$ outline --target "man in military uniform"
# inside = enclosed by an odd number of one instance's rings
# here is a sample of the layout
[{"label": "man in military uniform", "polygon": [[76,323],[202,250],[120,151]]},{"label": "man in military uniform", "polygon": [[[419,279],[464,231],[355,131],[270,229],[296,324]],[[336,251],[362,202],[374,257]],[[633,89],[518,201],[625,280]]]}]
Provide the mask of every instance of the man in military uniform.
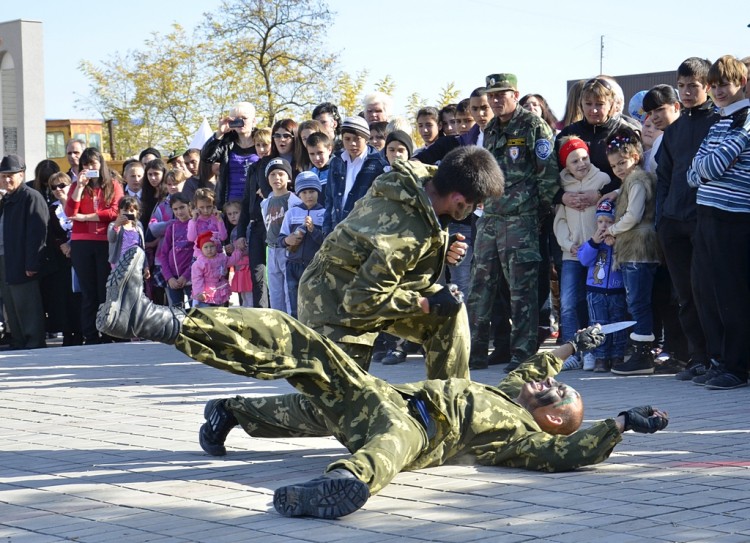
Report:
[{"label": "man in military uniform", "polygon": [[577,432],[583,417],[583,403],[577,391],[553,379],[565,358],[577,349],[591,349],[605,340],[597,325],[578,333],[573,341],[550,353],[535,355],[495,387],[457,378],[393,385],[371,375],[357,365],[337,344],[283,313],[269,309],[229,308],[193,309],[186,315],[180,310],[153,304],[143,293],[142,268],[145,256],[136,246],[126,253],[108,279],[107,299],[97,315],[97,326],[102,332],[115,337],[140,337],[172,344],[192,358],[222,370],[259,379],[286,379],[300,393],[262,398],[234,398],[208,401],[204,412],[206,420],[200,431],[200,446],[211,455],[226,455],[225,438],[237,424],[254,437],[335,436],[352,454],[329,465],[324,475],[308,482],[280,487],[274,494],[274,508],[283,515],[335,518],[354,512],[402,471],[441,465],[451,458],[466,454],[473,455],[480,464],[510,466],[543,471],[561,471],[601,462],[608,457],[625,429],[652,433],[667,426],[667,415],[648,407],[636,408]]},{"label": "man in military uniform", "polygon": [[483,216],[478,220],[474,246],[474,262],[467,306],[471,325],[471,347],[470,368],[475,369],[486,368],[491,312],[502,273],[509,287],[512,326],[511,337],[511,360],[506,369],[510,371],[537,350],[537,331],[539,318],[538,287],[538,271],[541,258],[539,248],[539,213],[549,207],[558,187],[558,169],[553,151],[553,130],[539,117],[523,109],[518,103],[517,79],[515,75],[506,73],[487,76],[488,99],[495,115],[485,129],[484,147],[492,153],[505,176],[505,193],[500,197],[485,201]]},{"label": "man in military uniform", "polygon": [[449,288],[438,284],[445,265],[458,262],[465,254],[466,244],[460,241],[449,242],[447,227],[450,220],[462,220],[487,198],[499,198],[502,193],[503,176],[495,161],[488,151],[475,147],[462,147],[448,153],[437,168],[414,162],[395,161],[391,172],[381,175],[344,221],[328,236],[301,278],[299,286],[299,321],[336,342],[364,369],[368,368],[374,342],[380,330],[424,346],[428,378],[468,377],[469,339],[468,320],[464,304],[456,300]]}]

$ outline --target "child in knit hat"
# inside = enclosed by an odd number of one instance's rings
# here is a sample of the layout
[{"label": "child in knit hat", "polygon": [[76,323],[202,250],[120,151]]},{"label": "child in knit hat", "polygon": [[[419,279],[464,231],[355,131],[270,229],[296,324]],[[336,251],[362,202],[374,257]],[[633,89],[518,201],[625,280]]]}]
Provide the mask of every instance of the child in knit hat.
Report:
[{"label": "child in knit hat", "polygon": [[395,159],[405,160],[409,160],[413,153],[413,142],[410,136],[405,132],[401,130],[394,130],[386,137],[385,155],[389,165],[384,169],[385,173],[391,170],[391,165]]},{"label": "child in knit hat", "polygon": [[[607,229],[615,222],[615,205],[609,200],[604,200],[596,207],[596,228],[590,239],[579,247],[577,254],[580,264],[587,268],[586,281],[586,293],[590,324],[605,324],[625,320],[627,316],[627,307],[624,285],[621,270],[613,268],[613,247],[604,242]],[[594,365],[591,369],[595,372],[608,372],[613,364],[621,363],[623,358],[627,341],[627,331],[621,331],[612,334],[608,334],[605,343],[593,350]]]},{"label": "child in knit hat", "polygon": [[321,182],[315,173],[307,171],[299,173],[295,181],[295,191],[302,202],[289,208],[284,218],[278,239],[278,247],[286,247],[287,252],[286,267],[286,285],[290,303],[290,313],[293,317],[297,318],[297,303],[298,287],[302,274],[320,248],[324,239],[322,227],[325,209],[318,201],[322,188]]},{"label": "child in knit hat", "polygon": [[212,231],[204,231],[196,238],[196,246],[201,252],[192,265],[191,271],[192,287],[192,295],[195,307],[225,306],[229,299],[231,292],[228,280],[228,267],[226,254],[218,252],[217,244]]},{"label": "child in knit hat", "polygon": [[266,242],[268,246],[267,266],[268,284],[270,307],[287,313],[291,311],[286,285],[286,248],[279,244],[278,240],[282,224],[288,209],[302,201],[297,196],[288,190],[292,180],[292,168],[289,162],[283,158],[277,157],[268,162],[265,171],[266,178],[272,190],[271,194],[261,202],[261,209],[267,233]]}]

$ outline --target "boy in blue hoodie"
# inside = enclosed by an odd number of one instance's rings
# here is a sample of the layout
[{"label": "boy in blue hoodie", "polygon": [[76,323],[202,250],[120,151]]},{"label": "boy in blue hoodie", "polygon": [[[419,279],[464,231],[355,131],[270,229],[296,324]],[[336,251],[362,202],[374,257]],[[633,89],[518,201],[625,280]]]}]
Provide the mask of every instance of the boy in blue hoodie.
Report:
[{"label": "boy in blue hoodie", "polygon": [[[588,309],[590,323],[606,324],[625,320],[627,313],[627,307],[625,291],[622,275],[619,269],[613,269],[613,247],[604,242],[607,229],[614,223],[615,211],[613,203],[609,200],[604,200],[596,208],[596,230],[592,237],[578,249],[577,256],[581,264],[588,268],[586,284]],[[595,360],[593,372],[608,372],[612,366],[622,362],[627,341],[627,332],[621,331],[607,335],[606,342],[593,350]]]}]

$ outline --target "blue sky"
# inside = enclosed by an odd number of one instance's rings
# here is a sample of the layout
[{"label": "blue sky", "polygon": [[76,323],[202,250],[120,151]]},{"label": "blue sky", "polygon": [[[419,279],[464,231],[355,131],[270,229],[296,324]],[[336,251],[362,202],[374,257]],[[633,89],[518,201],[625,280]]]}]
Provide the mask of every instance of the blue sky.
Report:
[{"label": "blue sky", "polygon": [[[603,72],[614,75],[673,70],[687,56],[701,56],[712,60],[724,54],[750,56],[750,10],[747,0],[729,0],[721,3],[722,13],[710,13],[711,3],[702,3],[700,10],[679,8],[698,4],[634,0],[624,9],[622,3],[539,0],[522,5],[501,0],[436,0],[428,1],[380,0],[368,3],[343,0],[328,1],[336,15],[327,37],[331,49],[340,53],[343,68],[353,74],[367,66],[370,85],[388,74],[397,82],[395,101],[397,113],[405,105],[406,97],[413,91],[428,99],[436,99],[440,89],[452,80],[465,96],[475,87],[483,85],[486,74],[504,71],[517,73],[520,93],[534,92],[545,96],[559,117],[564,109],[566,81],[599,74],[600,38],[604,34]],[[76,69],[83,57],[94,62],[111,57],[115,52],[138,48],[151,31],[168,31],[172,21],[192,30],[201,20],[203,12],[218,7],[218,0],[196,2],[131,0],[127,2],[102,0],[94,7],[49,0],[5,3],[0,16],[3,21],[22,19],[43,21],[45,41],[46,118],[84,118],[96,115],[76,107],[75,96],[88,94],[88,82]]]}]

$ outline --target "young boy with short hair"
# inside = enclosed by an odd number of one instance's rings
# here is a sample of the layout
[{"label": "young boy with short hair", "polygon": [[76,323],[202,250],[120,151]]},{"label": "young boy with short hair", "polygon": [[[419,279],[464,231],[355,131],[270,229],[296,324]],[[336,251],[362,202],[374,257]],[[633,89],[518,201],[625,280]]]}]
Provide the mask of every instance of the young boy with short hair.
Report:
[{"label": "young boy with short hair", "polygon": [[475,123],[473,118],[470,113],[470,99],[466,98],[459,102],[456,108],[456,115],[455,115],[457,134],[460,136],[464,136],[471,130]]},{"label": "young boy with short hair", "polygon": [[415,154],[424,149],[428,148],[439,137],[439,125],[440,119],[438,110],[433,107],[422,107],[417,113],[416,119],[418,132],[424,143],[422,147],[415,151]]},{"label": "young boy with short hair", "polygon": [[125,166],[124,173],[124,177],[126,185],[125,190],[125,195],[136,197],[140,202],[142,192],[144,172],[144,165],[138,161],[132,161]]},{"label": "young boy with short hair", "polygon": [[256,129],[253,133],[253,143],[257,154],[260,159],[270,155],[271,149],[272,132],[270,128],[265,127]]},{"label": "young boy with short hair", "polygon": [[[677,88],[682,105],[680,117],[665,129],[658,155],[656,195],[656,217],[657,234],[679,303],[679,318],[682,329],[687,339],[687,363],[675,369],[677,380],[689,380],[706,372],[710,358],[718,353],[709,356],[708,335],[716,335],[708,329],[713,324],[700,321],[697,305],[699,301],[695,296],[706,288],[698,284],[694,291],[693,280],[694,241],[697,222],[696,189],[686,183],[687,173],[692,161],[709,130],[719,117],[709,96],[708,74],[711,64],[708,60],[690,56],[677,67]],[[661,374],[666,368],[659,367],[656,371]]]},{"label": "young boy with short hair", "polygon": [[297,196],[301,199],[301,203],[289,208],[284,218],[279,235],[279,245],[287,248],[286,275],[286,283],[290,304],[290,313],[293,317],[297,318],[297,300],[299,283],[304,271],[322,245],[324,237],[322,227],[325,209],[318,201],[322,186],[317,176],[312,171],[305,171],[298,174],[295,180],[295,189]]},{"label": "young boy with short hair", "polygon": [[725,390],[748,386],[748,359],[745,346],[747,309],[750,305],[750,257],[750,182],[750,101],[743,93],[748,80],[747,67],[735,57],[727,55],[718,59],[709,70],[708,79],[714,101],[720,108],[721,119],[712,126],[699,148],[688,172],[688,184],[697,188],[697,220],[693,284],[701,291],[698,307],[702,322],[717,323],[716,337],[708,337],[710,350],[713,343],[721,361],[702,375],[693,378],[693,382],[709,389]]},{"label": "young boy with short hair", "polygon": [[327,133],[323,132],[315,132],[309,135],[305,143],[309,158],[313,166],[310,171],[317,175],[322,187],[318,198],[318,202],[321,206],[325,206],[325,187],[327,183],[330,165],[330,160],[333,150],[334,143]]},{"label": "young boy with short hair", "polygon": [[453,136],[458,135],[456,116],[457,104],[448,104],[439,110],[439,125],[440,135],[445,136]]},{"label": "young boy with short hair", "polygon": [[379,152],[383,150],[385,146],[387,122],[383,121],[372,122],[369,126],[370,130],[370,137],[368,143]]},{"label": "young boy with short hair", "polygon": [[289,313],[290,304],[286,287],[286,247],[279,245],[279,236],[284,217],[290,207],[298,204],[302,201],[294,194],[289,191],[289,187],[292,177],[292,168],[290,162],[280,157],[269,160],[264,172],[272,190],[271,194],[261,202],[261,209],[267,233],[266,242],[268,246],[267,267],[269,297],[270,307]]},{"label": "young boy with short hair", "polygon": [[494,117],[494,113],[490,105],[485,87],[479,87],[470,94],[469,111],[475,123],[474,127],[463,137],[467,143],[483,147],[484,137],[484,131],[488,124]]}]

